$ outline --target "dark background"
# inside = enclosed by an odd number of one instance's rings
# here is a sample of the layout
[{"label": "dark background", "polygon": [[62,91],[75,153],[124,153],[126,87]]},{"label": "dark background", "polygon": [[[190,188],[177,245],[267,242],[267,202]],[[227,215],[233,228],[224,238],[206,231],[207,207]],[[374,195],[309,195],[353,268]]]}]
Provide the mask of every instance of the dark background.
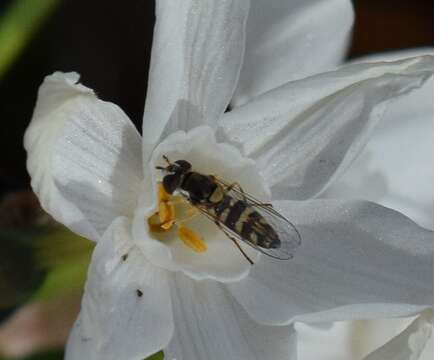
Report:
[{"label": "dark background", "polygon": [[[45,24],[11,68],[0,84],[0,139],[1,149],[0,166],[0,194],[12,190],[28,187],[28,179],[25,168],[25,155],[22,145],[22,136],[31,116],[36,97],[37,90],[44,76],[56,70],[67,71],[78,71],[82,76],[82,81],[97,92],[102,99],[112,101],[120,106],[140,128],[146,89],[146,79],[151,47],[154,18],[154,0],[130,0],[121,2],[117,0],[65,0]],[[355,2],[356,14],[356,21],[353,46],[350,52],[350,57],[388,50],[434,45],[434,1],[422,0],[361,0]],[[7,0],[0,0],[0,14],[11,1]]]}]

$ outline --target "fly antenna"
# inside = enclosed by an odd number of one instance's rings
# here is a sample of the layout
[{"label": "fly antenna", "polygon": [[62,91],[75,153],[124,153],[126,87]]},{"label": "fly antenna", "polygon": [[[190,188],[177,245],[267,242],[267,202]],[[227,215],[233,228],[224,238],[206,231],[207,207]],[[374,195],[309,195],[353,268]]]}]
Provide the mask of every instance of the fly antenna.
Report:
[{"label": "fly antenna", "polygon": [[166,155],[164,155],[162,156],[164,160],[169,164],[167,165],[171,165],[171,163],[169,159]]}]

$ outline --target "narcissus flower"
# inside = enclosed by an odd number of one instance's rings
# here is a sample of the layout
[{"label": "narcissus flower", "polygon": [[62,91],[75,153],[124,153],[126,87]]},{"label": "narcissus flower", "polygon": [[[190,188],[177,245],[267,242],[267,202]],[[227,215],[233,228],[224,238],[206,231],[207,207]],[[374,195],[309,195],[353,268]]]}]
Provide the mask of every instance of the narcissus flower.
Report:
[{"label": "narcissus flower", "polygon": [[[157,15],[142,138],[125,114],[115,105],[98,99],[92,90],[79,83],[79,75],[56,73],[46,78],[39,91],[36,108],[25,137],[31,183],[43,206],[54,217],[74,231],[97,242],[89,271],[81,312],[67,346],[66,359],[141,359],[164,348],[166,359],[188,360],[219,359],[291,359],[296,352],[293,321],[321,322],[350,318],[411,314],[434,304],[434,233],[421,228],[397,212],[365,201],[321,200],[313,199],[335,180],[359,153],[389,100],[404,95],[421,86],[434,72],[434,57],[424,56],[393,62],[356,65],[288,82],[272,49],[286,48],[273,37],[286,22],[292,23],[288,10],[305,12],[318,21],[318,37],[306,36],[310,44],[321,44],[328,35],[339,34],[323,67],[328,67],[338,60],[352,20],[351,5],[345,1],[311,2],[308,8],[284,2],[271,10],[265,2],[253,1],[241,0],[161,0],[157,2]],[[279,261],[262,256],[249,247],[243,248],[255,262],[252,267],[224,234],[204,216],[196,216],[181,229],[175,225],[183,212],[160,188],[161,172],[156,167],[164,166],[164,158],[189,160],[195,170],[241,184],[244,190],[273,206],[296,225],[303,242],[292,261]],[[330,12],[341,14],[343,19],[326,26]],[[290,30],[303,30],[304,23],[296,22]],[[231,111],[225,112],[231,102]]]}]

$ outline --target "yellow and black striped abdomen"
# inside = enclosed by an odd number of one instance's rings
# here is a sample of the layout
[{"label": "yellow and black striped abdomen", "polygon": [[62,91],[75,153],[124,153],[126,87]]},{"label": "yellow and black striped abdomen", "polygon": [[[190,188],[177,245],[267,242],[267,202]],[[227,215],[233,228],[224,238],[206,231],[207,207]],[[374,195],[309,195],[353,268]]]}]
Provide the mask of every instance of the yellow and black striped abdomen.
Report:
[{"label": "yellow and black striped abdomen", "polygon": [[243,240],[248,242],[253,245],[268,249],[271,248],[280,248],[280,241],[278,235],[262,215],[251,206],[242,200],[236,199],[226,194],[221,201],[211,206],[210,210],[219,221],[222,224],[240,236]]}]

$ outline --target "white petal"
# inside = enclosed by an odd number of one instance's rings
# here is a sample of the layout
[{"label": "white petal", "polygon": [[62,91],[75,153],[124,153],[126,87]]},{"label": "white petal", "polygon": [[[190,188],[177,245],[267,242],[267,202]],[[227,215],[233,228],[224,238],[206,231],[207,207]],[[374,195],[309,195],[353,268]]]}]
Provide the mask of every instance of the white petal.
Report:
[{"label": "white petal", "polygon": [[32,179],[32,186],[44,209],[57,220],[76,232],[95,241],[101,236],[113,219],[120,215],[131,216],[135,206],[142,179],[141,156],[141,141],[137,130],[120,108],[113,104],[99,100],[91,89],[78,84],[79,75],[75,73],[55,73],[45,79],[39,90],[38,99],[32,120],[26,132],[24,144],[28,154],[27,167]]},{"label": "white petal", "polygon": [[194,125],[206,122],[212,125],[225,110],[231,98],[237,82],[244,52],[245,28],[249,6],[249,0],[158,0],[156,6],[156,22],[143,127],[144,151],[147,157],[158,140],[167,122],[171,117],[170,131],[180,129],[187,130]]},{"label": "white petal", "polygon": [[353,8],[350,0],[307,0],[299,1],[277,0],[253,0],[247,24],[246,52],[238,86],[233,103],[236,107],[246,102],[251,98],[290,81],[298,79],[333,68],[342,61],[346,51],[350,32],[354,18]]},{"label": "white petal", "polygon": [[257,160],[259,167],[272,189],[273,197],[277,199],[304,199],[317,195],[352,162],[366,142],[370,132],[382,114],[386,100],[405,94],[423,84],[434,72],[434,57],[427,56],[390,63],[358,64],[345,67],[336,71],[293,82],[269,92],[247,105],[225,114],[221,123],[223,131],[230,140],[241,144],[245,153]]},{"label": "white petal", "polygon": [[[351,335],[351,330],[347,322],[338,322],[330,324],[322,324],[323,327],[299,323],[294,324],[297,333],[299,358],[305,360],[346,360],[353,359],[350,355],[349,342]],[[326,329],[324,325],[327,325]]]},{"label": "white petal", "polygon": [[[302,321],[333,321],[372,317],[409,316],[434,303],[434,233],[420,227],[399,213],[372,203],[357,201],[349,202],[326,200],[314,200],[303,202],[275,202],[276,207],[296,225],[301,234],[302,243],[294,258],[286,262],[263,258],[252,269],[248,278],[237,284],[229,285],[234,295],[257,321],[268,323],[287,323],[295,319]],[[325,312],[310,315],[315,312]]]},{"label": "white petal", "polygon": [[364,358],[364,360],[418,360],[432,334],[433,321],[432,316],[432,311],[425,312],[415,320],[400,334],[395,337],[387,343]]},{"label": "white petal", "polygon": [[[434,91],[434,79],[430,78],[422,88],[416,90],[407,96],[397,99],[388,109],[384,116],[385,120],[382,121],[382,123],[390,119],[400,119],[410,121],[415,117],[420,118],[418,117],[426,116],[427,113],[431,114],[434,109],[434,104],[432,100],[432,95]],[[393,61],[400,60],[417,56],[428,55],[434,55],[434,48],[422,48],[418,49],[412,49],[376,54],[356,59],[352,62],[363,63],[369,63],[383,61]]]},{"label": "white petal", "polygon": [[168,285],[166,272],[153,266],[147,262],[139,250],[132,245],[130,235],[130,223],[124,218],[118,218],[109,228],[98,244],[93,255],[90,267],[80,316],[71,335],[66,352],[66,360],[80,360],[85,359],[100,360],[140,360],[157,352],[168,344],[173,332],[173,323]]},{"label": "white petal", "polygon": [[[407,96],[402,97],[396,100],[392,107],[391,105],[384,116],[385,120],[382,123],[388,120],[397,119],[404,119],[408,122],[415,117],[419,118],[427,115],[427,114],[431,115],[431,120],[434,107],[432,99],[432,95],[434,91],[434,79],[430,78],[422,88],[418,89]],[[415,49],[404,51],[399,51],[381,54],[376,54],[367,58],[357,59],[358,62],[391,61],[400,60],[416,56],[429,55],[434,55],[434,48],[426,48],[424,49]]]},{"label": "white petal", "polygon": [[430,165],[432,161],[432,155],[434,151],[434,116],[427,113],[426,117],[407,119],[388,119],[374,135],[362,153],[339,180],[330,187],[323,196],[334,198],[355,198],[373,201],[402,212],[424,227],[434,229],[434,190],[432,186],[434,179],[434,170]]},{"label": "white petal", "polygon": [[[434,103],[431,98],[434,91],[434,79],[430,79],[423,87],[414,91],[408,96],[397,99],[388,109],[362,153],[339,180],[330,187],[323,196],[329,197],[352,198],[359,198],[373,201],[402,212],[423,226],[434,229],[434,193],[432,185],[434,181],[434,171],[430,165],[434,148]],[[405,52],[379,55],[383,58],[411,55]],[[428,52],[428,50],[419,50],[419,52]]]},{"label": "white petal", "polygon": [[177,274],[171,283],[175,328],[174,337],[165,351],[165,359],[188,360],[219,360],[223,359],[234,360],[248,359],[253,360],[271,359],[276,360],[296,360],[296,336],[292,326],[272,327],[258,324],[251,320],[243,309],[230,295],[223,285],[213,281],[207,281],[197,282],[189,279],[183,275]]}]

